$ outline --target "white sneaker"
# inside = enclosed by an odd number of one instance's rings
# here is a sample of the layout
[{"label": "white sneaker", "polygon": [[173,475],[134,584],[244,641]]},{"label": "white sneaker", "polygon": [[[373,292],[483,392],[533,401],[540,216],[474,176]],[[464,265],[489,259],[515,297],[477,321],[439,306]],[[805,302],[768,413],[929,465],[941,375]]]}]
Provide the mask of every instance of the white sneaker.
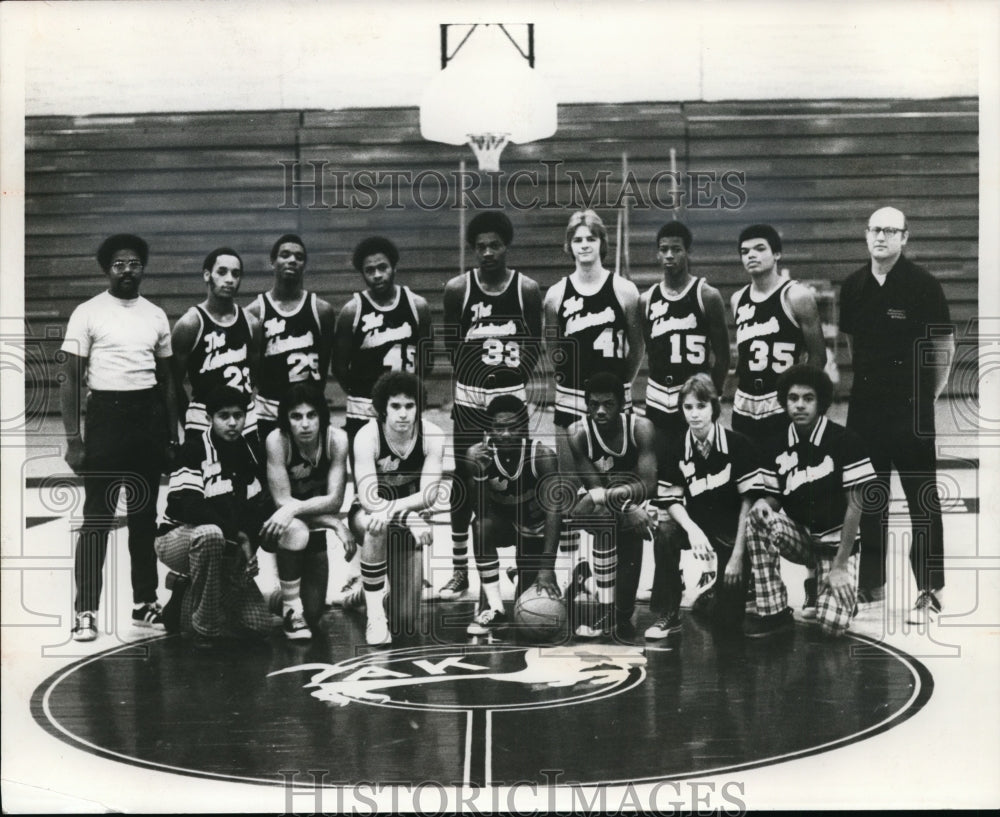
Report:
[{"label": "white sneaker", "polygon": [[81,642],[88,642],[96,640],[97,636],[96,621],[96,613],[92,611],[86,611],[75,614],[74,626],[72,629],[72,637],[74,641]]},{"label": "white sneaker", "polygon": [[936,624],[941,610],[941,604],[939,598],[941,591],[936,592],[926,590],[921,591],[913,608],[906,616],[906,622],[910,624],[923,625]]},{"label": "white sneaker", "polygon": [[302,611],[290,607],[285,609],[283,617],[283,631],[286,638],[293,641],[302,640],[308,640],[312,638],[312,633],[304,618]]},{"label": "white sneaker", "polygon": [[388,629],[388,622],[386,618],[381,616],[369,616],[366,623],[366,643],[371,646],[376,646],[391,644],[391,635]]},{"label": "white sneaker", "polygon": [[366,605],[366,599],[363,585],[360,579],[353,585],[351,590],[345,593],[341,600],[341,607],[345,610],[356,610],[360,609]]}]

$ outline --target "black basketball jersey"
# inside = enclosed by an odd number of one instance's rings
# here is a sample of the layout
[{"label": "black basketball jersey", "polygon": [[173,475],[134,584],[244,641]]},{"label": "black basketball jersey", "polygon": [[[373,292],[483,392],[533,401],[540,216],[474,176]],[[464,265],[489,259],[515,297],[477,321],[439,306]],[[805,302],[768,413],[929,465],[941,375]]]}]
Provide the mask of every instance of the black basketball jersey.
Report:
[{"label": "black basketball jersey", "polygon": [[801,328],[792,316],[787,300],[787,292],[793,281],[785,281],[764,300],[758,302],[751,299],[751,286],[747,285],[738,295],[735,313],[738,359],[736,370],[738,382],[734,402],[734,412],[756,420],[780,414],[784,411],[777,399],[777,377],[796,362],[804,349],[804,336]]},{"label": "black basketball jersey", "polygon": [[327,491],[329,471],[333,460],[333,439],[334,431],[332,426],[328,426],[325,438],[319,447],[318,460],[314,463],[300,452],[293,437],[288,436],[288,450],[286,463],[292,498],[303,500],[325,495]]},{"label": "black basketball jersey", "polygon": [[619,419],[622,426],[622,442],[618,450],[612,449],[602,437],[595,423],[588,417],[583,420],[587,451],[587,458],[605,481],[615,473],[633,476],[637,474],[639,453],[635,438],[635,426],[636,416],[632,414],[622,414]]},{"label": "black basketball jersey", "polygon": [[300,306],[291,313],[281,313],[273,302],[269,293],[258,295],[263,328],[263,345],[258,387],[259,395],[275,406],[291,383],[310,381],[320,388],[325,381],[319,367],[319,352],[321,332],[315,293],[306,291]]},{"label": "black basketball jersey", "polygon": [[417,346],[419,322],[412,292],[408,287],[399,286],[395,303],[382,307],[373,301],[368,292],[354,293],[355,311],[353,338],[347,381],[344,385],[348,396],[348,415],[355,417],[374,417],[370,402],[372,387],[379,377],[387,371],[402,371],[415,372],[417,368]]},{"label": "black basketball jersey", "polygon": [[582,417],[585,412],[583,389],[586,379],[598,372],[612,372],[626,382],[627,328],[624,310],[616,295],[613,274],[609,272],[600,289],[592,295],[581,295],[573,285],[571,277],[565,277],[563,295],[557,310],[557,318],[560,337],[559,347],[553,355],[556,380],[556,409]]},{"label": "black basketball jersey", "polygon": [[382,499],[393,501],[410,496],[418,492],[426,454],[424,444],[424,434],[423,421],[418,421],[417,430],[408,450],[403,452],[397,452],[387,440],[383,426],[378,420],[371,420],[376,424],[378,433],[378,449],[375,460],[378,483],[377,495]]},{"label": "black basketball jersey", "polygon": [[706,457],[696,450],[693,434],[690,430],[670,441],[659,464],[658,487],[658,504],[665,507],[674,502],[683,502],[691,518],[707,535],[732,546],[735,542],[743,497],[764,493],[766,489],[766,468],[762,455],[748,437],[724,428],[721,423],[715,422],[712,444]]},{"label": "black basketball jersey", "polygon": [[485,473],[479,479],[487,485],[487,498],[492,511],[513,524],[519,532],[529,535],[543,535],[545,512],[539,500],[539,476],[537,462],[542,455],[555,456],[552,452],[538,440],[523,442],[518,461],[514,467],[509,469],[504,466],[495,448],[484,443],[477,444],[490,454],[489,463]]},{"label": "black basketball jersey", "polygon": [[697,277],[692,279],[682,293],[670,296],[661,282],[651,287],[644,317],[648,328],[647,348],[649,367],[649,377],[646,396],[647,415],[657,411],[667,414],[677,413],[679,392],[685,381],[695,373],[710,373],[709,346],[709,323],[704,309],[703,293],[706,283],[704,278]]},{"label": "black basketball jersey", "polygon": [[501,293],[492,294],[485,292],[479,282],[477,269],[465,272],[466,289],[459,320],[460,340],[455,359],[456,402],[478,408],[485,408],[492,397],[522,386],[528,381],[529,374],[522,351],[528,335],[527,322],[525,318],[522,289],[522,275],[514,270],[505,289]]},{"label": "black basketball jersey", "polygon": [[249,401],[253,386],[251,382],[248,357],[251,338],[251,331],[248,319],[242,307],[237,307],[235,320],[229,325],[218,324],[202,306],[195,306],[201,324],[193,347],[187,359],[187,374],[191,385],[193,402],[203,404],[213,390],[221,386],[230,386],[246,393]]}]

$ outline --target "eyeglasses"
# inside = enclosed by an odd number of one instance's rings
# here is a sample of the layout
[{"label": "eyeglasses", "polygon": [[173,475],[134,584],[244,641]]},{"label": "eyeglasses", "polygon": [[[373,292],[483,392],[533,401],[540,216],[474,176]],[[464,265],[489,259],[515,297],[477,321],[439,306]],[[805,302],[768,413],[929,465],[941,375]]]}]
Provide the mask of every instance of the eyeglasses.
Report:
[{"label": "eyeglasses", "polygon": [[133,259],[128,261],[116,261],[111,264],[111,268],[116,272],[120,273],[127,270],[131,272],[137,271],[143,269],[144,264],[137,259]]},{"label": "eyeglasses", "polygon": [[868,227],[865,231],[873,236],[877,236],[879,233],[883,233],[886,238],[893,238],[905,231],[904,229],[891,227]]}]

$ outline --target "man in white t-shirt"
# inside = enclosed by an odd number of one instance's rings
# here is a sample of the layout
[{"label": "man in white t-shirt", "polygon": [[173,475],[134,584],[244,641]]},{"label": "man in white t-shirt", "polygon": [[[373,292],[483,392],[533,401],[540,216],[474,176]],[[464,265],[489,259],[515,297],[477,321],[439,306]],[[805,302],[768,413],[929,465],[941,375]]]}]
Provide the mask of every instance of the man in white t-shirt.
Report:
[{"label": "man in white t-shirt", "polygon": [[[125,488],[133,602],[132,622],[135,626],[162,629],[161,612],[157,599],[157,566],[154,548],[157,496],[160,479],[178,439],[177,412],[171,368],[171,333],[165,312],[138,294],[148,255],[148,246],[139,236],[119,233],[106,239],[97,251],[97,260],[108,279],[108,289],[77,307],[71,315],[62,348],[65,357],[60,388],[60,403],[67,443],[66,463],[83,478],[85,497],[75,556],[76,601],[73,639],[92,642],[97,636],[96,613],[100,599],[108,536],[113,527],[120,490]],[[82,437],[79,412],[85,394],[86,416]]]}]

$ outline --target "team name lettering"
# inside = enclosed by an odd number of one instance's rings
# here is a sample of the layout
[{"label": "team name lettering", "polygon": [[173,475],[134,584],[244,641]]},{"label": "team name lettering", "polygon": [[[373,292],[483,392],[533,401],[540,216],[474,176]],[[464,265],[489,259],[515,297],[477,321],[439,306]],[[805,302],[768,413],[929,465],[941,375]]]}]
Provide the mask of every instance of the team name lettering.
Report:
[{"label": "team name lettering", "polygon": [[266,337],[272,337],[280,334],[285,331],[286,323],[284,319],[276,317],[268,319],[264,323]]},{"label": "team name lettering", "polygon": [[697,317],[692,314],[685,317],[679,318],[661,319],[654,321],[650,334],[652,339],[658,337],[668,332],[674,332],[693,329],[697,329]]},{"label": "team name lettering", "polygon": [[613,323],[615,319],[614,309],[609,306],[600,312],[576,316],[568,319],[565,332],[566,335],[571,335],[591,327],[600,325]]},{"label": "team name lettering", "polygon": [[514,320],[510,320],[505,323],[500,324],[492,323],[479,324],[471,328],[467,334],[467,339],[477,339],[493,337],[513,336],[517,334],[517,327]]},{"label": "team name lettering", "polygon": [[760,336],[774,334],[780,331],[779,323],[776,317],[772,316],[769,320],[763,323],[738,325],[737,330],[737,343],[740,344],[746,341]]},{"label": "team name lettering", "polygon": [[752,304],[743,304],[738,306],[737,310],[736,321],[739,324],[751,320],[755,314],[755,306]]},{"label": "team name lettering", "polygon": [[727,484],[731,478],[731,465],[727,463],[723,470],[717,473],[711,474],[688,481],[688,489],[691,496],[695,497],[707,491],[714,490]]},{"label": "team name lettering", "polygon": [[473,304],[471,308],[474,320],[480,320],[487,317],[492,317],[492,312],[493,304],[486,304],[478,301],[477,303]]},{"label": "team name lettering", "polygon": [[412,335],[412,327],[409,323],[399,327],[373,331],[365,337],[360,346],[361,349],[369,349],[410,338]]},{"label": "team name lettering", "polygon": [[297,480],[301,480],[311,476],[312,468],[310,465],[302,463],[292,466],[289,470],[291,477]]},{"label": "team name lettering", "polygon": [[573,314],[583,309],[584,303],[582,296],[575,296],[566,300],[563,304],[563,316],[565,317]]},{"label": "team name lettering", "polygon": [[787,474],[785,485],[784,494],[789,495],[803,485],[818,481],[828,476],[834,472],[834,463],[830,455],[826,455],[820,464],[802,469],[794,469]]},{"label": "team name lettering", "polygon": [[401,462],[399,459],[392,456],[387,456],[377,461],[377,467],[380,472],[394,472],[398,471]]},{"label": "team name lettering", "polygon": [[228,479],[217,479],[206,482],[204,494],[206,498],[209,498],[232,493],[233,489],[232,480]]},{"label": "team name lettering", "polygon": [[265,356],[273,356],[282,354],[286,352],[304,348],[312,347],[314,344],[313,334],[310,329],[305,335],[299,336],[293,336],[285,338],[272,338],[267,341],[265,352]]},{"label": "team name lettering", "polygon": [[247,347],[245,343],[242,347],[207,354],[201,367],[199,373],[203,373],[215,370],[231,364],[245,362],[247,358]]},{"label": "team name lettering", "polygon": [[608,456],[598,458],[594,463],[596,469],[605,473],[611,471],[614,465],[614,461],[612,457]]},{"label": "team name lettering", "polygon": [[258,479],[255,477],[252,483],[248,486],[247,491],[247,495],[248,499],[256,496],[262,492],[262,486]]},{"label": "team name lettering", "polygon": [[382,326],[384,322],[384,315],[381,313],[368,313],[362,317],[362,331],[367,332]]}]

